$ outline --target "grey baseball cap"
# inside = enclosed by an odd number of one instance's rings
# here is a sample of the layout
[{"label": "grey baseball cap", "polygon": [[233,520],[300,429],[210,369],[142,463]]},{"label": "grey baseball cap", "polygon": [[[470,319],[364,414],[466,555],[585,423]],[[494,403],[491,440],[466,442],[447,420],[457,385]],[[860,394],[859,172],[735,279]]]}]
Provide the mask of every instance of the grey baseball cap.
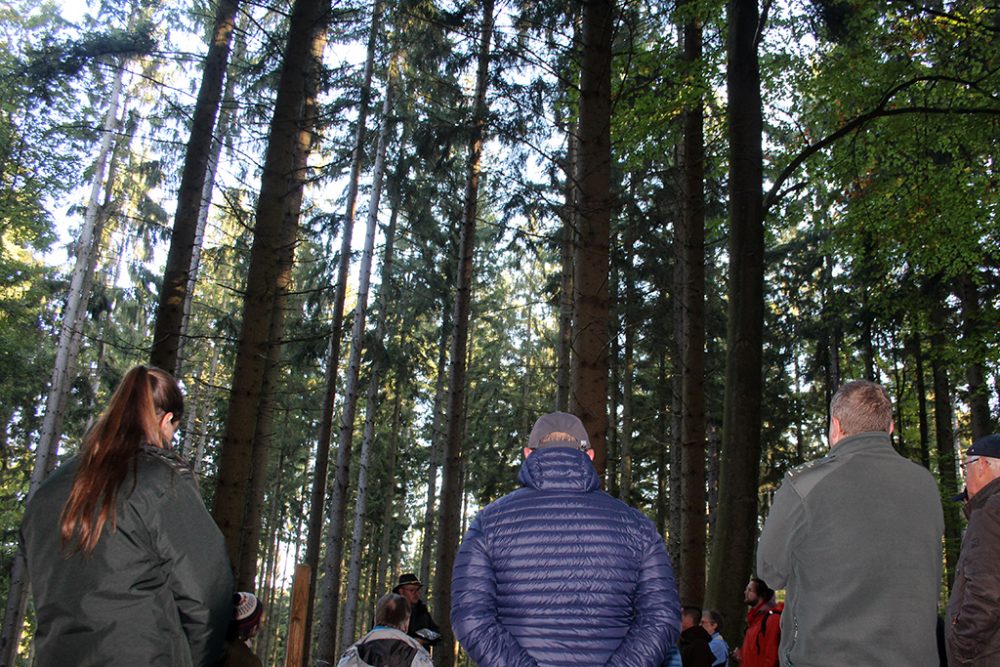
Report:
[{"label": "grey baseball cap", "polygon": [[[532,449],[555,447],[563,447],[576,448],[585,451],[590,449],[589,437],[580,419],[572,414],[564,412],[554,412],[543,415],[535,422],[529,437],[528,447]],[[548,442],[542,442],[545,437],[552,433],[564,433],[570,436],[574,440],[555,440]]]}]

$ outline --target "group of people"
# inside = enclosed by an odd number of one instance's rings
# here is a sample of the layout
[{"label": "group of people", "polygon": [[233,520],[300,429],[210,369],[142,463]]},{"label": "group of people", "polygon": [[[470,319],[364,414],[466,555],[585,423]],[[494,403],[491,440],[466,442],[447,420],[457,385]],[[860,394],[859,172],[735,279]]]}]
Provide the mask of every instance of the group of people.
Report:
[{"label": "group of people", "polygon": [[[601,491],[586,430],[574,415],[554,412],[539,419],[532,430],[519,475],[521,488],[485,507],[475,518],[461,545],[453,572],[451,621],[457,638],[479,667],[721,665],[731,661],[745,667],[827,667],[897,665],[936,667],[942,664],[997,667],[1000,660],[1000,434],[980,438],[965,452],[966,514],[969,519],[945,620],[938,620],[944,524],[940,492],[931,472],[899,454],[892,445],[893,409],[886,390],[872,381],[851,381],[839,388],[830,403],[829,454],[788,471],[775,495],[757,546],[757,576],[746,586],[747,628],[742,644],[730,653],[721,635],[722,618],[717,611],[681,606],[663,541],[645,516]],[[773,590],[785,590],[784,601],[777,601]]]},{"label": "group of people", "polygon": [[[943,515],[940,494],[931,472],[899,455],[891,445],[892,407],[885,389],[872,382],[854,380],[835,393],[830,406],[829,455],[788,471],[770,507],[757,548],[757,575],[743,592],[749,610],[743,643],[731,652],[722,636],[724,620],[719,611],[681,605],[665,544],[652,522],[639,511],[602,491],[588,434],[577,416],[560,412],[542,415],[531,430],[518,479],[522,487],[479,511],[463,540],[453,568],[451,622],[456,638],[479,667],[606,667],[715,666],[737,661],[742,667],[879,665],[938,666],[940,643],[951,665],[1000,665],[1000,434],[978,439],[965,457],[967,530],[944,623],[937,616],[942,568]],[[175,379],[160,369],[138,366],[127,373],[76,455],[52,473],[28,502],[21,530],[36,609],[35,651],[39,665],[261,665],[245,645],[261,622],[261,602],[248,593],[234,593],[229,560],[221,534],[202,502],[194,474],[170,446],[183,411],[183,397]],[[344,653],[339,665],[429,665],[429,648],[441,637],[420,595],[422,584],[414,574],[403,574],[394,589],[377,602],[374,629]],[[777,602],[773,589],[785,589],[784,602]]]},{"label": "group of people", "polygon": [[338,662],[338,667],[431,667],[430,648],[441,641],[440,631],[421,596],[422,583],[414,573],[402,574],[392,592],[381,597],[377,602],[374,617],[374,627],[357,642],[346,649]]}]

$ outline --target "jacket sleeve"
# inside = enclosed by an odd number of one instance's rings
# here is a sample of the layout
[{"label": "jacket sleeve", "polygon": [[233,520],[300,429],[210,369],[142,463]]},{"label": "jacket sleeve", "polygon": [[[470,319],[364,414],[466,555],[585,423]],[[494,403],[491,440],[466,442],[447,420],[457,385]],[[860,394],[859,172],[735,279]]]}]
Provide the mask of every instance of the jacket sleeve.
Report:
[{"label": "jacket sleeve", "polygon": [[481,517],[477,517],[464,538],[456,558],[452,579],[452,607],[450,617],[454,634],[465,650],[479,667],[537,667],[535,660],[530,657],[511,634],[497,620],[497,584],[485,537],[481,528]]},{"label": "jacket sleeve", "polygon": [[962,591],[961,599],[949,607],[950,627],[946,628],[950,662],[959,665],[983,664],[979,655],[985,646],[994,646],[996,641],[989,641],[996,633],[1000,618],[1000,570],[996,567],[1000,559],[1000,513],[995,508],[987,506],[976,512],[973,516],[964,540],[958,576],[963,579],[960,587],[956,581],[955,591]]},{"label": "jacket sleeve", "polygon": [[193,481],[175,473],[170,489],[162,498],[155,526],[151,527],[159,556],[163,559],[163,565],[183,629],[186,635],[195,667],[213,665],[223,653],[226,634],[233,614],[233,577],[222,534],[209,514]]},{"label": "jacket sleeve", "polygon": [[768,584],[770,588],[776,590],[785,588],[791,573],[790,557],[792,550],[793,536],[798,533],[804,518],[804,511],[801,498],[787,475],[776,493],[761,534],[757,549],[757,576]]},{"label": "jacket sleeve", "polygon": [[680,633],[680,605],[670,560],[662,540],[650,522],[648,529],[652,533],[641,560],[638,583],[635,599],[635,614],[630,628],[623,641],[607,663],[607,667],[633,667],[637,665],[660,665],[671,648],[676,643]]}]

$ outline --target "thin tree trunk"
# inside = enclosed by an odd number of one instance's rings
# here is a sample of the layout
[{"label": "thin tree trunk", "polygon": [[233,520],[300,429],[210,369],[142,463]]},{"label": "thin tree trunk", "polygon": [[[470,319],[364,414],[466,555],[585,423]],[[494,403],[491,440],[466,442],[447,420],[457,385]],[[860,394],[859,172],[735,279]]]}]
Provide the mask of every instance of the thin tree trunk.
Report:
[{"label": "thin tree trunk", "polygon": [[222,95],[231,42],[239,0],[219,0],[216,6],[214,25],[193,115],[190,139],[187,146],[177,206],[157,313],[150,359],[152,364],[174,373],[178,371],[178,349],[180,342],[186,295],[191,286],[189,281],[193,251],[197,241],[198,220],[213,147],[213,131]]},{"label": "thin tree trunk", "polygon": [[666,537],[666,520],[668,509],[667,503],[668,485],[667,455],[668,449],[668,439],[666,399],[667,391],[665,363],[665,353],[662,347],[657,351],[656,368],[656,382],[654,386],[654,403],[656,407],[655,426],[656,448],[656,488],[655,521],[658,534],[662,537]]},{"label": "thin tree trunk", "polygon": [[757,44],[762,30],[757,0],[729,0],[729,14],[727,82],[730,155],[730,183],[729,301],[723,434],[720,456],[723,462],[720,478],[721,495],[706,599],[707,605],[721,610],[726,618],[737,619],[746,611],[737,593],[748,580],[757,537],[758,514],[757,509],[761,439],[762,350],[764,289],[764,232],[762,202],[762,108]]},{"label": "thin tree trunk", "polygon": [[[704,137],[703,104],[700,95],[696,102],[683,113],[683,146],[682,151],[684,204],[677,245],[681,256],[677,269],[681,272],[682,336],[678,344],[681,352],[681,398],[683,414],[681,425],[681,564],[680,595],[683,600],[703,600],[705,591],[706,527],[706,465],[704,377],[705,317],[705,262]],[[683,27],[683,59],[689,68],[695,69],[702,59],[702,27],[699,17],[691,16]]]},{"label": "thin tree trunk", "polygon": [[931,337],[931,359],[934,399],[934,416],[938,469],[941,491],[944,498],[945,540],[945,554],[944,565],[947,588],[950,593],[953,584],[961,543],[962,522],[958,503],[949,500],[958,490],[956,451],[952,420],[954,413],[952,406],[951,387],[946,360],[949,335],[946,329],[946,307],[943,296],[930,311]]},{"label": "thin tree trunk", "polygon": [[[87,207],[77,243],[74,265],[62,318],[55,362],[46,400],[45,412],[36,447],[35,462],[25,502],[29,501],[54,465],[58,452],[69,389],[76,372],[76,363],[81,343],[81,335],[98,255],[101,235],[100,194],[105,185],[105,173],[118,125],[119,104],[124,82],[125,66],[119,62],[104,118]],[[0,644],[0,667],[13,667],[29,595],[29,584],[24,554],[19,546],[11,566],[8,595]]]},{"label": "thin tree trunk", "polygon": [[[379,207],[385,167],[385,157],[391,127],[394,64],[390,64],[390,71],[382,113],[382,125],[378,142],[371,199],[368,215],[365,244],[359,271],[360,283],[353,330],[350,362],[346,384],[340,448],[350,449],[353,435],[364,331]],[[377,410],[378,390],[384,365],[382,356],[376,354],[370,374],[366,398],[367,405],[362,445],[359,460],[359,474],[347,587],[344,603],[344,616],[342,625],[341,646],[348,646],[353,640],[360,580],[361,556],[361,542],[364,516],[367,508],[367,485],[368,469],[374,437],[374,423]],[[381,275],[382,282],[379,292],[375,341],[385,341],[387,334],[387,292],[392,278],[393,246],[395,239],[395,224],[387,230]],[[333,497],[334,507],[343,500],[336,495],[341,492],[338,486]],[[339,569],[340,562],[329,563]],[[391,218],[394,224],[396,219],[395,213]]]},{"label": "thin tree trunk", "polygon": [[[207,437],[208,422],[205,419],[202,426],[197,435],[193,465],[193,471],[198,474],[201,470]],[[217,372],[220,350],[220,345],[213,344],[210,364],[209,375],[210,380],[214,386]]]},{"label": "thin tree trunk", "polygon": [[673,278],[674,286],[672,303],[673,325],[673,335],[671,349],[671,361],[674,370],[670,384],[671,398],[670,412],[671,426],[669,438],[669,533],[667,542],[668,552],[676,568],[675,576],[678,580],[684,575],[681,566],[682,531],[682,442],[681,438],[683,415],[682,392],[682,375],[679,369],[682,363],[683,316],[680,295],[683,290],[682,281],[682,272],[675,265]]},{"label": "thin tree trunk", "polygon": [[444,405],[447,388],[448,369],[446,365],[449,345],[452,333],[451,320],[451,309],[447,301],[442,300],[442,314],[437,361],[437,375],[434,398],[432,436],[431,449],[429,453],[427,482],[428,486],[423,526],[420,571],[420,580],[427,583],[431,578],[431,563],[437,561],[437,555],[434,551],[435,540],[434,525],[435,509],[437,498],[437,477],[445,435],[444,428],[445,417]]},{"label": "thin tree trunk", "polygon": [[[326,357],[325,390],[315,460],[314,478],[311,499],[305,561],[310,567],[310,583],[305,631],[307,637],[311,637],[316,599],[320,549],[325,512],[325,501],[333,420],[337,390],[337,379],[343,331],[344,309],[350,266],[351,246],[357,203],[357,195],[364,156],[376,47],[378,41],[381,1],[374,0],[358,112],[358,116],[347,195],[338,268],[338,276],[333,305],[333,324]],[[317,660],[333,664],[335,656],[340,574],[335,572],[336,580],[326,587],[323,600],[322,626],[317,634]],[[332,507],[331,523],[338,520],[342,527],[344,510]],[[308,667],[311,645],[307,641],[302,667]],[[341,469],[342,452],[338,451],[337,470]],[[337,544],[338,553],[343,544]],[[347,451],[343,456],[350,457]]]},{"label": "thin tree trunk", "polygon": [[567,153],[564,169],[565,176],[564,195],[564,204],[561,217],[562,225],[560,240],[560,276],[559,327],[557,355],[557,379],[556,410],[566,412],[569,407],[570,383],[570,365],[572,341],[573,305],[574,246],[576,242],[578,189],[576,184],[577,162],[577,125],[572,124],[567,135]]},{"label": "thin tree trunk", "polygon": [[614,301],[616,305],[609,313],[611,329],[609,340],[610,351],[608,361],[610,379],[606,410],[609,417],[609,424],[607,430],[604,482],[605,490],[611,495],[620,498],[621,489],[620,485],[619,472],[621,458],[617,417],[619,413],[619,398],[620,374],[619,367],[621,356],[620,335],[620,320],[618,316],[620,300],[618,296],[619,274],[618,266],[611,266],[611,294],[615,295]]},{"label": "thin tree trunk", "polygon": [[293,255],[298,209],[306,177],[303,167],[309,154],[313,135],[316,83],[325,43],[328,0],[297,0],[293,8],[271,126],[256,213],[256,221],[244,302],[244,309],[223,440],[213,514],[225,537],[231,560],[234,564],[242,563],[241,547],[245,543],[243,531],[260,529],[247,525],[247,505],[254,474],[264,474],[261,470],[254,471],[254,446],[269,353],[274,337],[273,319],[284,311],[274,306],[290,282],[290,264],[282,259]]},{"label": "thin tree trunk", "polygon": [[914,359],[915,369],[915,387],[917,396],[918,410],[919,440],[921,464],[930,471],[929,421],[927,407],[927,397],[923,359],[922,341],[919,332],[915,332],[908,341],[910,352]]},{"label": "thin tree trunk", "polygon": [[622,289],[625,295],[622,313],[623,336],[622,395],[622,424],[620,437],[621,463],[621,486],[619,497],[627,503],[631,503],[633,482],[633,381],[635,372],[634,363],[635,332],[636,324],[633,320],[632,311],[636,306],[638,299],[632,277],[633,269],[633,240],[631,230],[627,230],[624,243],[625,261],[620,276],[624,284]]},{"label": "thin tree trunk", "polygon": [[402,403],[402,373],[397,371],[395,398],[394,396],[391,429],[391,439],[386,462],[387,473],[385,483],[385,503],[381,524],[382,528],[381,547],[379,551],[377,590],[382,591],[390,589],[386,579],[391,563],[391,556],[394,521],[394,500],[396,485],[396,471],[400,438],[399,434],[401,421]]},{"label": "thin tree trunk", "polygon": [[[970,410],[970,424],[971,440],[975,441],[993,432],[989,401],[985,379],[984,359],[987,342],[982,333],[983,327],[979,292],[975,282],[970,275],[961,275],[958,280],[958,292],[962,307],[962,334],[964,350],[966,355],[965,376],[968,388],[968,396],[967,400]],[[996,337],[996,327],[992,326],[992,337]]]},{"label": "thin tree trunk", "polygon": [[[194,291],[200,269],[202,247],[212,202],[212,194],[214,189],[219,162],[225,140],[229,133],[235,104],[235,77],[229,77],[226,83],[226,87],[220,111],[202,192],[198,215],[189,271],[187,288],[185,292],[177,350],[176,375],[181,376],[185,358],[185,347],[188,342],[188,332],[193,303]],[[241,54],[244,50],[242,41],[237,41],[237,48]]]},{"label": "thin tree trunk", "polygon": [[476,85],[468,149],[468,165],[459,245],[453,320],[454,328],[450,358],[449,388],[447,408],[447,427],[443,453],[443,470],[437,565],[435,573],[435,605],[443,639],[434,657],[436,667],[453,667],[456,655],[455,639],[450,622],[451,600],[451,577],[459,540],[462,498],[462,439],[465,423],[465,391],[469,324],[472,301],[475,244],[481,159],[488,112],[486,100],[494,19],[494,0],[484,0],[482,4],[482,25],[479,44]]},{"label": "thin tree trunk", "polygon": [[596,471],[603,477],[606,464],[608,381],[609,294],[610,196],[611,151],[610,142],[612,34],[613,30],[613,8],[611,0],[595,0],[583,4],[579,139],[579,244],[576,249],[574,283],[574,321],[571,410],[581,419],[590,437]]}]

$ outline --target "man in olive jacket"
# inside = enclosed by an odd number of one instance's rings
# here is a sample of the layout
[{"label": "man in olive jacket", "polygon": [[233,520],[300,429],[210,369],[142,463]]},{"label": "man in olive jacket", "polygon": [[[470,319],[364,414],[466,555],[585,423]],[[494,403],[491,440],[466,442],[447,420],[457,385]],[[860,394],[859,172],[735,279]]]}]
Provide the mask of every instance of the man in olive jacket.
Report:
[{"label": "man in olive jacket", "polygon": [[969,521],[948,606],[948,621],[945,626],[949,665],[962,666],[1000,666],[1000,532],[1000,435],[994,434],[978,439],[967,451],[964,467],[969,500],[964,509]]},{"label": "man in olive jacket", "polygon": [[939,491],[930,472],[896,453],[891,443],[892,405],[884,388],[870,381],[856,381],[845,384],[831,400],[830,455],[789,471],[776,494],[759,541],[757,559],[757,574],[775,589],[786,588],[785,606],[781,616],[780,665],[800,667],[831,667],[889,665],[913,667],[938,667],[936,624],[941,575],[943,520]]}]

